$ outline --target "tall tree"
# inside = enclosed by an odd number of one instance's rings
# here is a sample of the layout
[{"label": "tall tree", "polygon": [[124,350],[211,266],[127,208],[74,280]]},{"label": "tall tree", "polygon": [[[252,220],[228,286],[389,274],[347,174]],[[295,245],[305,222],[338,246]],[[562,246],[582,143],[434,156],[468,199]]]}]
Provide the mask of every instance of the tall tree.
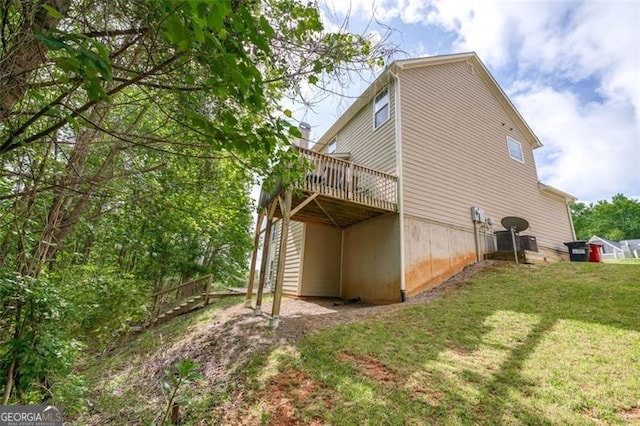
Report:
[{"label": "tall tree", "polygon": [[613,196],[611,201],[603,200],[587,205],[583,203],[576,203],[571,206],[572,215],[577,238],[584,239],[588,239],[595,235],[615,241],[640,238],[640,201],[628,198],[622,194],[618,194]]},{"label": "tall tree", "polygon": [[[103,272],[117,267],[119,274],[130,273],[140,279],[156,280],[169,271],[189,274],[201,267],[227,277],[239,270],[247,248],[248,201],[243,189],[248,188],[250,172],[268,170],[296,131],[285,119],[292,114],[279,106],[284,97],[297,98],[303,87],[341,78],[348,73],[376,65],[387,51],[361,35],[324,32],[316,5],[298,0],[153,0],[5,0],[0,3],[0,227],[0,291],[0,364],[7,373],[0,381],[6,403],[17,388],[19,400],[44,383],[49,364],[34,354],[43,353],[53,318],[70,318],[72,306],[82,306],[82,287],[67,284],[73,265],[99,263]],[[41,296],[51,292],[58,295],[55,314],[43,308]],[[91,304],[109,306],[105,301],[91,300]]]}]

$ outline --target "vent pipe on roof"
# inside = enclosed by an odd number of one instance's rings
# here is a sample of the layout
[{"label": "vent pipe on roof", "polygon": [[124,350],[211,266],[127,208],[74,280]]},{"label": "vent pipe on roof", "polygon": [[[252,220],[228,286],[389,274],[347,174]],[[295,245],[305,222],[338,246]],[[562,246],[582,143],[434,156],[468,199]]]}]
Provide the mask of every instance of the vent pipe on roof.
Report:
[{"label": "vent pipe on roof", "polygon": [[298,128],[301,133],[301,137],[296,139],[295,144],[302,148],[309,149],[310,135],[311,125],[305,122],[300,122]]}]

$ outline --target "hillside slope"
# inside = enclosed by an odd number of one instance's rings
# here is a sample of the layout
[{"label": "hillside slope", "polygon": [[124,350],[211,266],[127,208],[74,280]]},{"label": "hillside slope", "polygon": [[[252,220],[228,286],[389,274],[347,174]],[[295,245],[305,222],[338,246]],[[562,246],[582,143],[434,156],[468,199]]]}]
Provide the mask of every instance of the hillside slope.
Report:
[{"label": "hillside slope", "polygon": [[[91,424],[151,423],[165,404],[159,383],[166,368],[187,357],[197,362],[206,378],[182,390],[193,402],[179,414],[183,424],[325,424],[467,423],[554,424],[623,423],[640,419],[640,315],[640,265],[562,263],[548,266],[519,266],[493,263],[465,281],[458,277],[430,295],[403,305],[368,307],[286,299],[280,330],[267,329],[264,318],[254,316],[234,300],[227,300],[138,336],[106,356],[87,363],[81,368],[95,385],[91,399],[92,409],[75,420]],[[329,328],[309,334],[315,327]]]}]

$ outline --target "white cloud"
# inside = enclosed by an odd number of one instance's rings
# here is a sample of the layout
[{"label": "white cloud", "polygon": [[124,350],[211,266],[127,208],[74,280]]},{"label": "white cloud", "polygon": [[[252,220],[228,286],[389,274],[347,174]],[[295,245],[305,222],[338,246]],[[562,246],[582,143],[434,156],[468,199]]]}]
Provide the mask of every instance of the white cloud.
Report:
[{"label": "white cloud", "polygon": [[[339,11],[367,19],[373,14],[383,22],[401,22],[400,31],[414,31],[422,26],[441,29],[453,37],[452,52],[475,50],[486,64],[507,82],[504,87],[544,144],[538,157],[539,176],[549,183],[589,201],[607,198],[620,191],[633,196],[640,193],[640,65],[640,3],[635,1],[584,2],[562,1],[533,2],[460,0],[325,0]],[[426,54],[430,54],[417,42],[412,46],[401,46],[405,51]],[[596,170],[591,179],[589,170]]]},{"label": "white cloud", "polygon": [[[501,3],[475,2],[434,2],[435,8],[425,17],[425,22],[436,24],[456,34],[455,48],[461,50],[475,50],[489,65],[498,70],[517,69],[517,77],[507,89],[514,96],[514,101],[545,145],[538,166],[541,177],[550,183],[590,201],[609,197],[618,192],[637,194],[640,190],[640,53],[640,3],[587,2]],[[588,85],[593,85],[591,93],[583,92]]]},{"label": "white cloud", "polygon": [[580,104],[578,96],[566,91],[556,91],[547,87],[533,87],[525,93],[515,96],[513,100],[544,143],[544,147],[540,149],[537,158],[539,177],[545,182],[578,196],[584,201],[591,202],[610,197],[620,192],[630,195],[636,194],[640,186],[640,145],[638,141],[638,128],[634,122],[632,107],[614,102]]}]

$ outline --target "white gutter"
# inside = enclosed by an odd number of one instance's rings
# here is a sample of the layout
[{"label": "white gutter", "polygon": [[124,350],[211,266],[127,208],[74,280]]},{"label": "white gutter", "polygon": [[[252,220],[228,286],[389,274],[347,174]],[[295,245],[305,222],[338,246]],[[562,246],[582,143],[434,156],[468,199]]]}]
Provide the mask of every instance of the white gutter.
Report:
[{"label": "white gutter", "polygon": [[396,154],[396,172],[398,179],[397,202],[399,215],[400,247],[400,274],[401,297],[402,303],[406,301],[405,265],[404,215],[403,199],[403,184],[402,161],[401,118],[401,109],[400,102],[401,88],[399,76],[391,68],[387,71],[395,78],[395,124]]},{"label": "white gutter", "polygon": [[567,201],[566,203],[566,207],[568,218],[570,225],[573,241],[577,239],[574,226],[571,212],[570,207],[571,201]]}]

